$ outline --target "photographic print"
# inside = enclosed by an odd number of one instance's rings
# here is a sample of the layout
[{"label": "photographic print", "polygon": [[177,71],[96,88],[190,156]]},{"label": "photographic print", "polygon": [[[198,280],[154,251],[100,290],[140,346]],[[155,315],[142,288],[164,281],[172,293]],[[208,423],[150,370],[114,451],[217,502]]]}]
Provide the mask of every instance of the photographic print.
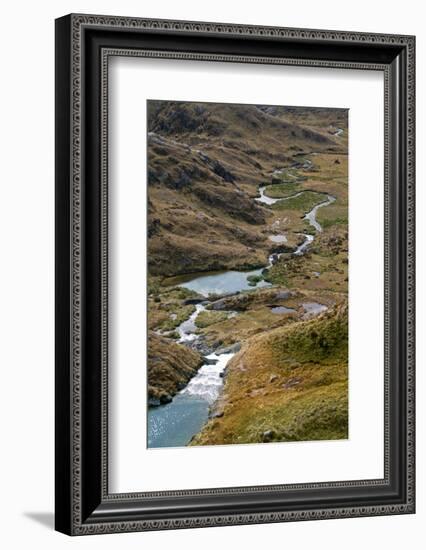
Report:
[{"label": "photographic print", "polygon": [[348,109],[149,100],[147,104],[148,256],[148,308],[147,415],[149,448],[348,439],[348,264],[350,256],[348,228]]}]

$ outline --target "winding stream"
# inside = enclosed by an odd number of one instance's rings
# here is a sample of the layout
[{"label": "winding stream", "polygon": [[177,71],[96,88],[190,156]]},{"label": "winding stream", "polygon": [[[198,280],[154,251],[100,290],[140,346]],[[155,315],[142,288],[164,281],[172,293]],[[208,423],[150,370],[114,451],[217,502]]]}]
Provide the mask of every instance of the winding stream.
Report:
[{"label": "winding stream", "polygon": [[[168,404],[148,409],[148,447],[153,448],[186,446],[194,435],[198,433],[208,419],[210,407],[219,396],[223,383],[223,374],[234,353],[210,354],[205,356],[206,362],[184,388]],[[227,271],[190,275],[177,285],[193,290],[206,298],[211,294],[222,295],[271,285],[265,281],[260,281],[254,286],[249,285],[248,275],[261,275],[262,271],[271,267],[281,254],[271,254],[267,266],[251,271]],[[200,302],[190,317],[176,328],[179,335],[178,343],[191,346],[200,337],[196,332],[196,317],[207,308]],[[332,195],[328,195],[326,200],[316,205],[304,217],[317,232],[321,232],[322,228],[316,217],[319,208],[327,206],[336,200]],[[272,199],[264,194],[265,186],[259,188],[260,196],[254,200],[270,205],[299,196],[303,191],[286,198]],[[306,249],[314,241],[314,235],[304,234],[305,240],[294,250],[293,255],[302,255]],[[303,304],[306,317],[321,312],[325,306],[313,303]],[[293,312],[290,308],[278,307],[274,313],[280,314]]]},{"label": "winding stream", "polygon": [[[303,219],[307,220],[312,227],[318,232],[322,232],[322,228],[316,218],[317,213],[319,208],[327,206],[335,201],[335,197],[331,195],[327,195],[327,199],[313,207],[308,213],[306,213]],[[260,196],[255,198],[255,200],[267,205],[272,205],[278,202],[283,202],[300,196],[306,191],[301,191],[284,198],[272,198],[265,195],[265,190],[267,186],[261,186],[259,189]],[[302,255],[307,247],[313,242],[315,236],[308,234],[303,234],[305,241],[297,247],[293,254],[296,255]]]},{"label": "winding stream", "polygon": [[196,329],[195,321],[197,317],[200,313],[206,309],[204,305],[198,303],[195,310],[187,320],[182,322],[177,328],[177,331],[180,337],[177,343],[188,343],[193,341],[198,337],[195,333]]},{"label": "winding stream", "polygon": [[322,232],[322,228],[321,226],[316,219],[316,215],[319,208],[327,206],[332,203],[335,202],[336,198],[332,195],[328,195],[327,200],[317,205],[309,212],[304,216],[304,219],[308,220],[311,226],[313,226],[317,232]]}]

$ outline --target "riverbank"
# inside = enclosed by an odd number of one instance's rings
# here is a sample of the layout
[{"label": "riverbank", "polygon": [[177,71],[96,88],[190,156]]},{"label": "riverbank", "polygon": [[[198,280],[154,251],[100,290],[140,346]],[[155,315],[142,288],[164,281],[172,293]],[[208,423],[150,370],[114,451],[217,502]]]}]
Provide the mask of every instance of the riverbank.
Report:
[{"label": "riverbank", "polygon": [[201,354],[185,346],[181,346],[151,331],[149,335],[148,360],[148,407],[163,405],[172,401],[173,396],[185,387],[191,379],[196,375],[204,360]]},{"label": "riverbank", "polygon": [[204,445],[293,441],[344,439],[348,437],[348,363],[347,356],[348,334],[347,302],[313,319],[301,321],[271,330],[248,339],[239,354],[234,357],[227,367],[223,392],[216,402],[211,417],[204,427],[191,441],[191,445]]}]

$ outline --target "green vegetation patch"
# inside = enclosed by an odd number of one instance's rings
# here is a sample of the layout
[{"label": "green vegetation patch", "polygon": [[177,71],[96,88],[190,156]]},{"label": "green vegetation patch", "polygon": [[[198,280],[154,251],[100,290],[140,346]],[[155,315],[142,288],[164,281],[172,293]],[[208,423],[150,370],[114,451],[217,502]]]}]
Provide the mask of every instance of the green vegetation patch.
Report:
[{"label": "green vegetation patch", "polygon": [[267,197],[274,198],[285,198],[290,196],[296,193],[300,190],[300,185],[297,181],[293,183],[282,183],[270,185],[265,188],[264,193]]},{"label": "green vegetation patch", "polygon": [[228,318],[228,313],[223,311],[202,311],[197,317],[195,321],[195,325],[199,328],[204,328],[216,323],[224,321]]},{"label": "green vegetation patch", "polygon": [[292,183],[296,181],[300,182],[306,180],[306,176],[300,175],[298,169],[294,168],[287,168],[274,172],[272,176],[272,184],[286,183],[284,184]]},{"label": "green vegetation patch", "polygon": [[305,191],[300,193],[300,195],[291,198],[287,200],[275,203],[272,207],[277,210],[300,210],[304,212],[308,212],[315,206],[326,200],[326,194],[316,192],[312,191]]},{"label": "green vegetation patch", "polygon": [[272,432],[269,437],[271,441],[301,441],[346,439],[348,435],[348,410],[347,381],[314,389],[289,401],[286,407],[276,406],[268,410],[257,419],[257,425],[251,429],[251,438],[255,441],[263,441],[268,430]]},{"label": "green vegetation patch", "polygon": [[[250,409],[246,408],[241,413],[236,415],[231,429],[225,431],[225,443],[255,443],[297,441],[330,440],[348,439],[348,405],[347,380],[301,392],[295,391],[284,403],[265,403],[262,408]],[[201,444],[209,444],[210,438],[216,436],[214,428],[209,434],[209,427],[213,428],[213,422],[199,438]]]},{"label": "green vegetation patch", "polygon": [[248,285],[251,286],[255,286],[264,279],[263,275],[249,275],[251,276],[247,276]]},{"label": "green vegetation patch", "polygon": [[331,363],[329,362],[347,362],[348,344],[348,319],[347,308],[344,308],[335,315],[331,315],[325,319],[316,319],[299,325],[297,330],[290,331],[283,337],[274,338],[271,343],[272,349],[278,361],[285,362],[290,358],[297,361],[304,362]]},{"label": "green vegetation patch", "polygon": [[303,232],[305,234],[314,235],[314,237],[317,233],[316,229],[312,226],[308,220],[303,220],[304,225]]},{"label": "green vegetation patch", "polygon": [[[174,331],[183,321],[187,320],[196,309],[194,304],[186,304],[185,301],[199,297],[197,293],[184,287],[162,287],[158,285],[154,285],[150,282],[152,291],[149,298],[148,307],[148,320],[150,329],[165,331],[165,332]],[[168,338],[178,338],[173,334],[168,334]]]},{"label": "green vegetation patch", "polygon": [[161,304],[160,309],[156,310],[152,307],[149,308],[149,316],[159,320],[153,324],[154,328],[166,331],[171,331],[175,329],[183,322],[188,319],[195,310],[195,306],[191,304],[187,305],[183,305],[175,302],[169,302],[171,303]]},{"label": "green vegetation patch", "polygon": [[292,276],[302,268],[304,257],[298,256],[293,256],[289,255],[288,257],[281,256],[281,258],[271,266],[265,279],[269,283],[282,286],[289,288],[293,287],[291,280]]},{"label": "green vegetation patch", "polygon": [[336,225],[342,225],[346,226],[348,225],[348,221],[347,217],[336,217],[338,218],[330,219],[326,218],[322,220],[320,222],[324,230],[325,229],[335,226]]}]

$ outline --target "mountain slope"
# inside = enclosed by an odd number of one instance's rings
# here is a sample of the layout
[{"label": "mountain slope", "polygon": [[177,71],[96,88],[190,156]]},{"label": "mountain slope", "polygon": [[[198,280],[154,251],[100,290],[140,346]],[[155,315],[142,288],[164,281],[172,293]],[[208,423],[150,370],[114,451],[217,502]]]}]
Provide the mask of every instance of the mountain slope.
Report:
[{"label": "mountain slope", "polygon": [[[309,152],[339,152],[344,150],[342,143],[327,131],[328,119],[324,128],[301,124],[300,115],[297,122],[290,120],[293,114],[280,110],[271,114],[254,105],[232,105],[209,103],[192,103],[157,101],[148,101],[148,210],[149,270],[151,275],[170,275],[227,268],[246,268],[265,264],[269,245],[263,232],[270,215],[269,210],[252,199],[258,195],[258,186],[270,182],[274,170],[293,164],[297,155]],[[342,111],[336,110],[336,125]],[[309,122],[309,108],[306,117]]]}]

